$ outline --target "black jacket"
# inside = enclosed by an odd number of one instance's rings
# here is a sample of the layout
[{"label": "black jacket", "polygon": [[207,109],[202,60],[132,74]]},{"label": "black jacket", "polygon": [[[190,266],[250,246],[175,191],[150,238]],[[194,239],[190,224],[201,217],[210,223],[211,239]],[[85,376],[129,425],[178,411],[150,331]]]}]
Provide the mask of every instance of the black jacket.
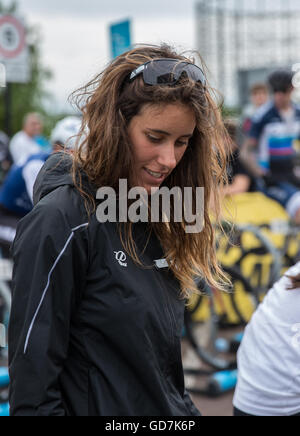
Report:
[{"label": "black jacket", "polygon": [[[12,310],[9,331],[9,354],[11,383],[10,394],[11,415],[47,416],[51,415],[90,416],[188,416],[199,414],[185,391],[181,355],[181,335],[183,326],[184,302],[178,298],[179,285],[169,270],[156,267],[145,269],[138,267],[125,253],[114,223],[99,224],[94,214],[88,222],[82,198],[74,186],[69,172],[70,160],[57,153],[47,161],[37,179],[34,197],[36,204],[32,212],[20,222],[12,249],[14,261]],[[143,263],[153,266],[164,255],[156,237],[152,236],[146,251],[141,257]],[[134,237],[141,252],[147,236],[146,224],[140,223],[134,226]]]}]

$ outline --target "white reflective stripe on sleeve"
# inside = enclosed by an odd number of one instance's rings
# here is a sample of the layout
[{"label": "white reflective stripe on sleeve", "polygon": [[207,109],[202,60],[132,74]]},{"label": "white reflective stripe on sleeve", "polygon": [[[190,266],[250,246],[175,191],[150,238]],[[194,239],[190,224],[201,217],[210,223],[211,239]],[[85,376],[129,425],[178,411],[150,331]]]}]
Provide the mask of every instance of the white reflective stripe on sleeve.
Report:
[{"label": "white reflective stripe on sleeve", "polygon": [[82,225],[81,225],[73,229],[71,234],[68,239],[64,247],[58,256],[48,275],[48,279],[47,284],[42,294],[41,300],[30,324],[30,326],[26,337],[24,349],[24,354],[25,354],[27,350],[30,337],[34,324],[41,307],[44,300],[47,292],[50,285],[51,276],[55,268],[74,236],[74,232],[80,229],[81,228],[86,227],[90,224],[87,223]]}]

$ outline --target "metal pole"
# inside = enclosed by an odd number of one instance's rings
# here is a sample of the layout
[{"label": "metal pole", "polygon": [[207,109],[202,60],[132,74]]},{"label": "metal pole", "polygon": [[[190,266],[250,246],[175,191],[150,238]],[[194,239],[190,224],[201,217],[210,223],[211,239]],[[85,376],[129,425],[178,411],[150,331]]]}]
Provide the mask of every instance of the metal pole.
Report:
[{"label": "metal pole", "polygon": [[4,129],[6,133],[9,137],[10,139],[12,132],[11,124],[12,114],[12,84],[7,82],[4,96],[5,108]]},{"label": "metal pole", "polygon": [[225,45],[226,41],[225,40],[226,36],[225,21],[225,12],[222,4],[217,3],[216,7],[217,21],[217,43],[218,41],[217,48],[218,46],[217,53],[217,62],[218,70],[217,74],[218,82],[218,87],[224,95],[226,88],[225,67]]},{"label": "metal pole", "polygon": [[[291,65],[295,62],[294,55],[294,45],[296,45],[293,40],[293,32],[295,35],[298,30],[298,26],[293,27],[293,13],[291,4],[290,0],[284,0],[281,7],[286,9],[285,22],[285,35],[284,46],[283,48],[286,54],[286,59],[285,63],[287,66]],[[299,16],[299,12],[294,10],[295,17]],[[297,53],[297,48],[296,51]]]},{"label": "metal pole", "polygon": [[241,43],[240,22],[241,22],[239,10],[240,0],[234,0],[233,9],[234,30],[234,43],[233,47],[234,51],[234,58],[233,56],[234,68],[233,77],[235,84],[238,84],[238,87],[236,87],[236,101],[238,105],[241,105],[241,91],[239,81],[239,72],[241,68]]}]

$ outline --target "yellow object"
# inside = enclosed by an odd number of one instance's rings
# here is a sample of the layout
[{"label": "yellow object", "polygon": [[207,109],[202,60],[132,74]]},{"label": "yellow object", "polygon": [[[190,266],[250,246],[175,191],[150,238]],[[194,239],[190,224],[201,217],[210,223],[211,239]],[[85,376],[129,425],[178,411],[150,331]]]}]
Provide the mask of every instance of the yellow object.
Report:
[{"label": "yellow object", "polygon": [[[281,232],[282,228],[286,229],[289,224],[289,217],[284,208],[279,204],[261,193],[246,193],[233,196],[225,200],[223,214],[224,220],[239,225],[252,225],[260,228],[264,234],[272,241],[276,248],[283,250],[286,240],[285,235]],[[250,282],[253,287],[267,287],[270,279],[270,271],[272,263],[272,256],[268,253],[260,255],[253,254],[247,255],[240,265],[236,266],[244,251],[260,247],[262,243],[250,232],[244,232],[239,241],[234,241],[234,245],[230,242],[228,238],[220,234],[218,252],[218,258],[221,264],[228,267],[238,268],[242,273]],[[222,296],[217,298],[215,302],[216,311],[221,315],[226,311],[226,316],[229,323],[237,323],[237,318],[230,302],[230,297],[222,292]],[[232,291],[236,293],[236,298],[240,305],[244,304],[247,319],[251,319],[251,309],[249,305],[249,300],[245,295],[242,285],[238,284],[236,288]],[[198,321],[205,321],[209,316],[209,305],[206,298],[199,309],[194,315],[194,319]],[[288,250],[288,253],[293,257],[299,249],[299,241],[294,240]]]}]

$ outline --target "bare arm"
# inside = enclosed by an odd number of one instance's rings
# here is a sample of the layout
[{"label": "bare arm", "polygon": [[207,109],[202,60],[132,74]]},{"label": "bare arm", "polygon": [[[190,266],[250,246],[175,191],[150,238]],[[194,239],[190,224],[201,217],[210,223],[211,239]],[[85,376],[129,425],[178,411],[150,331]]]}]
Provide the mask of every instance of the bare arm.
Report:
[{"label": "bare arm", "polygon": [[257,146],[257,140],[252,138],[248,138],[244,143],[241,149],[241,153],[240,156],[241,160],[246,167],[251,173],[255,177],[261,177],[265,175],[265,171],[257,164],[256,156],[254,151]]},{"label": "bare arm", "polygon": [[227,186],[224,190],[224,196],[240,194],[250,191],[249,190],[251,184],[251,180],[249,176],[241,174],[238,174],[234,179],[232,185]]}]

